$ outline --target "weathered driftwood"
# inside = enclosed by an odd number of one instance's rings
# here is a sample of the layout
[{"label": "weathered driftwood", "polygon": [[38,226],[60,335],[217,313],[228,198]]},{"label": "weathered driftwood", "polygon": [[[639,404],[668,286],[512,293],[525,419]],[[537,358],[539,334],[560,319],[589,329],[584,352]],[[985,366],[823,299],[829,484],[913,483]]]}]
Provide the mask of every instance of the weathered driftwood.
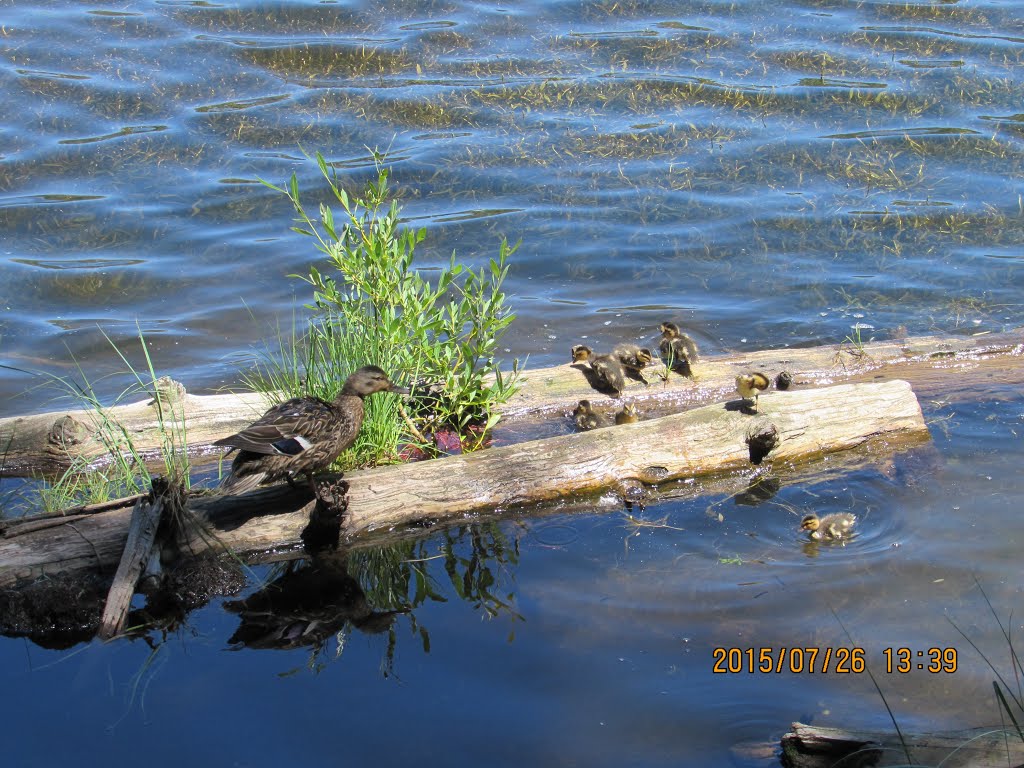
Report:
[{"label": "weathered driftwood", "polygon": [[782,740],[782,763],[790,768],[843,768],[847,766],[903,766],[908,765],[939,766],[946,768],[1003,768],[1024,764],[1024,743],[1014,729],[984,728],[934,734],[902,734],[902,741],[896,732],[881,732],[817,727],[793,722],[792,729]]},{"label": "weathered driftwood", "polygon": [[[456,519],[496,510],[506,513],[530,505],[631,484],[654,484],[752,468],[751,436],[775,430],[777,444],[765,458],[778,467],[810,460],[878,438],[894,444],[919,441],[928,434],[916,397],[907,382],[895,381],[761,395],[761,414],[749,415],[734,400],[634,424],[573,434],[440,459],[349,473],[348,510],[342,523],[341,536],[351,542],[370,533],[418,522]],[[183,548],[196,554],[216,547],[239,553],[298,546],[312,507],[310,491],[283,487],[237,497],[193,498],[188,508],[203,525],[194,527]],[[65,526],[0,539],[0,587],[38,575],[83,567],[110,568],[121,554],[130,511],[116,510],[79,518]]]},{"label": "weathered driftwood", "polygon": [[98,633],[100,638],[109,639],[121,630],[140,576],[153,548],[160,523],[166,504],[165,497],[154,492],[154,498],[139,499],[134,505],[124,550],[108,594]]},{"label": "weathered driftwood", "polygon": [[[898,341],[870,343],[858,349],[846,344],[802,349],[782,349],[707,358],[694,367],[695,381],[674,375],[664,384],[649,370],[650,387],[628,379],[624,399],[639,403],[642,411],[655,414],[712,403],[733,396],[735,374],[755,368],[774,374],[786,369],[795,375],[797,388],[885,378],[908,379],[922,398],[938,393],[948,398],[975,395],[959,381],[968,377],[978,386],[1024,382],[1024,333],[1020,331],[974,337],[913,337]],[[0,420],[0,449],[4,458],[0,473],[19,474],[38,469],[52,471],[68,465],[71,456],[102,457],[105,449],[94,437],[96,415],[86,411],[64,411]],[[504,418],[495,434],[498,442],[516,441],[516,423],[530,423],[571,409],[580,398],[590,398],[599,405],[617,403],[590,388],[582,372],[567,364],[549,368],[523,371],[519,393],[499,410]],[[165,412],[179,418],[183,408],[190,449],[198,455],[209,451],[212,442],[245,426],[266,409],[268,401],[254,393],[201,396],[186,394],[182,386],[166,381],[161,388]],[[155,400],[146,401],[108,409],[108,414],[126,427],[139,451],[155,453],[161,447]]]}]

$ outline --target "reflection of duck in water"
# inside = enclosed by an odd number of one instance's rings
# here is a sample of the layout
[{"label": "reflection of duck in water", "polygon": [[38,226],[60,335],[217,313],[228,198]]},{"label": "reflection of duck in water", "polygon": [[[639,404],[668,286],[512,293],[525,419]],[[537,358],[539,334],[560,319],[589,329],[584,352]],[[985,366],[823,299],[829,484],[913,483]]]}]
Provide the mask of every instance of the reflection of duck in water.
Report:
[{"label": "reflection of duck in water", "polygon": [[662,335],[659,345],[659,353],[664,363],[669,369],[687,377],[692,377],[692,364],[698,361],[699,354],[696,344],[687,334],[683,333],[675,323],[669,322],[662,322],[659,327]]},{"label": "reflection of duck in water", "polygon": [[595,413],[589,400],[581,400],[574,411],[573,414],[574,423],[579,430],[584,431],[595,429],[601,425],[599,416]]},{"label": "reflection of duck in water", "polygon": [[244,493],[264,483],[304,474],[308,476],[327,467],[355,441],[364,419],[364,398],[380,391],[409,392],[392,383],[384,371],[375,366],[365,366],[348,377],[339,395],[331,402],[310,396],[293,398],[272,407],[258,420],[237,434],[215,441],[214,445],[226,446],[239,450],[232,463],[230,473],[219,486],[225,492],[235,494]]},{"label": "reflection of duck in water", "polygon": [[641,381],[646,385],[650,384],[643,375],[642,370],[654,359],[651,350],[630,344],[617,345],[612,354],[620,363],[627,374]]},{"label": "reflection of duck in water", "polygon": [[770,386],[770,381],[764,373],[757,372],[737,375],[735,381],[737,390],[743,400],[754,400],[753,412],[757,413],[759,394]]},{"label": "reflection of duck in water", "polygon": [[622,365],[617,358],[609,354],[595,355],[590,347],[580,344],[572,347],[572,363],[588,363],[594,377],[594,385],[599,389],[608,390],[618,396],[625,387],[625,378]]},{"label": "reflection of duck in water", "polygon": [[615,414],[615,424],[618,425],[636,423],[639,419],[639,415],[635,405],[631,403],[626,403],[621,411]]},{"label": "reflection of duck in water", "polygon": [[853,535],[852,530],[857,518],[854,514],[844,512],[828,514],[820,518],[815,514],[809,514],[802,519],[801,529],[807,531],[811,539],[829,541],[834,541],[848,539]]},{"label": "reflection of duck in water", "polygon": [[344,557],[333,556],[314,560],[307,564],[290,563],[283,574],[265,587],[242,600],[225,602],[225,609],[240,616],[240,624],[228,642],[234,648],[246,647],[257,649],[291,649],[301,647],[317,647],[338,634],[348,622],[366,633],[377,633],[388,629],[396,615],[403,611],[374,612],[358,582],[349,575]]}]

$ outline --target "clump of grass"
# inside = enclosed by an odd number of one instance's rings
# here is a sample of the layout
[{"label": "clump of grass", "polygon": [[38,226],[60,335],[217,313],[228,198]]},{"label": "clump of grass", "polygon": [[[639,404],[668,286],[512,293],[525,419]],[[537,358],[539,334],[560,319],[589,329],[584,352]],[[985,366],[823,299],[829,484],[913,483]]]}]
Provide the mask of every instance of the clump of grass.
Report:
[{"label": "clump of grass", "polygon": [[[477,272],[456,261],[454,254],[432,284],[413,265],[415,248],[425,237],[425,229],[415,230],[401,224],[400,209],[388,186],[389,171],[378,165],[378,176],[357,196],[350,196],[319,152],[315,160],[341,212],[321,203],[316,219],[302,205],[295,174],[286,187],[263,183],[288,197],[298,215],[295,231],[313,238],[326,259],[325,266],[311,266],[307,275],[294,275],[313,288],[312,317],[308,329],[280,341],[247,376],[247,383],[256,390],[289,397],[303,395],[331,398],[349,373],[370,363],[414,384],[410,404],[419,431],[431,434],[451,429],[461,437],[461,449],[476,448],[500,417],[493,408],[515,394],[518,376],[515,363],[511,375],[503,374],[495,357],[497,343],[514,318],[501,289],[515,247],[501,241],[498,256]],[[348,467],[393,460],[404,435],[397,416],[401,402],[390,394],[367,401],[366,419],[360,438],[341,462]]]},{"label": "clump of grass", "polygon": [[141,328],[138,336],[145,360],[145,369],[141,372],[135,369],[121,349],[104,334],[120,359],[127,365],[132,381],[116,398],[112,406],[105,405],[80,365],[75,361],[77,376],[62,376],[46,373],[38,374],[76,401],[79,406],[91,415],[90,436],[103,447],[102,457],[74,455],[68,468],[52,482],[42,485],[38,490],[38,505],[45,512],[58,512],[77,505],[94,503],[132,494],[149,492],[152,481],[147,455],[135,443],[129,430],[114,417],[110,409],[128,398],[135,398],[142,392],[153,398],[160,438],[159,452],[165,476],[171,484],[187,490],[190,486],[190,465],[183,408],[175,406],[163,380],[157,377]]}]

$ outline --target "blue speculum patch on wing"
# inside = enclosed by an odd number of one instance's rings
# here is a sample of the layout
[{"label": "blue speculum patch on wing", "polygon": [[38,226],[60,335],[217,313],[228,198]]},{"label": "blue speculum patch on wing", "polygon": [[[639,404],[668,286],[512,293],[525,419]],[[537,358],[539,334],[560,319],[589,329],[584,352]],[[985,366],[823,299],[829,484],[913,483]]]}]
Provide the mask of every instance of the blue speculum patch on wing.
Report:
[{"label": "blue speculum patch on wing", "polygon": [[295,456],[300,454],[308,448],[310,444],[306,439],[300,436],[274,441],[272,445],[276,452],[283,455]]}]

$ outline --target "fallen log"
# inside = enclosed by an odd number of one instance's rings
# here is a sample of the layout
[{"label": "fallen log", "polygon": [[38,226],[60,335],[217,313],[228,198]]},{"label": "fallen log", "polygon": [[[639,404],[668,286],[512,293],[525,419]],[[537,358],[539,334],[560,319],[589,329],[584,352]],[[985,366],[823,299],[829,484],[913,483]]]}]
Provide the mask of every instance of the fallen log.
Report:
[{"label": "fallen log", "polygon": [[[895,446],[920,443],[928,434],[918,402],[908,382],[892,381],[761,395],[761,413],[750,416],[738,401],[726,402],[646,421],[421,462],[348,473],[348,507],[339,536],[348,543],[414,523],[456,520],[483,513],[514,514],[537,504],[630,485],[656,485],[730,472],[747,472],[760,461],[782,468],[855,447],[873,439]],[[298,547],[313,505],[310,491],[283,486],[236,497],[200,497],[189,500],[189,511],[197,522],[179,546],[194,554],[221,549],[242,555],[262,550]],[[110,569],[120,556],[131,511],[119,509],[78,518],[67,525],[0,539],[0,588],[43,575],[84,568]]]},{"label": "fallen log", "polygon": [[[864,381],[891,378],[907,379],[922,396],[971,397],[975,394],[961,383],[964,377],[981,386],[1024,383],[1024,332],[1020,329],[1008,333],[966,337],[913,337],[896,341],[868,343],[860,347],[844,344],[802,349],[781,349],[706,358],[695,366],[695,380],[673,375],[663,384],[650,369],[647,377],[655,382],[649,387],[629,379],[623,400],[636,402],[650,416],[716,402],[733,395],[735,374],[757,368],[773,375],[786,369],[795,375],[795,388],[824,386],[844,381]],[[77,457],[102,459],[107,451],[95,437],[99,416],[92,411],[72,410],[0,419],[0,451],[4,457],[0,474],[17,475],[39,471],[59,471]],[[522,372],[520,392],[497,410],[503,418],[494,434],[497,443],[516,442],[539,421],[572,410],[579,398],[622,405],[591,389],[583,373],[569,364]],[[168,380],[160,380],[161,403],[167,419],[183,420],[191,453],[198,455],[209,453],[215,440],[237,431],[259,416],[270,404],[265,397],[254,393],[198,396],[186,393],[182,385]],[[140,453],[156,456],[161,444],[156,398],[106,409],[106,416],[123,424]]]},{"label": "fallen log", "polygon": [[1002,728],[983,728],[935,734],[902,734],[850,729],[816,727],[796,722],[782,740],[782,763],[789,768],[832,768],[836,766],[903,766],[907,765],[940,766],[947,768],[1003,768],[1024,763],[1024,743],[1016,731]]}]

